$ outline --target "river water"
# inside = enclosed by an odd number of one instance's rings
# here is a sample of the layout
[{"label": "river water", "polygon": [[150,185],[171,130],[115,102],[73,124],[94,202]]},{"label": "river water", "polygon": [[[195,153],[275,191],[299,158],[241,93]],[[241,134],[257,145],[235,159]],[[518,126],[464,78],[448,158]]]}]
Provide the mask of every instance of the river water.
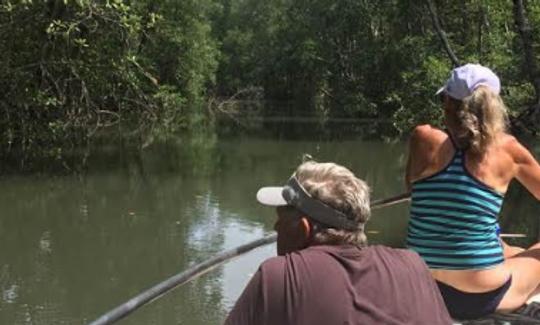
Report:
[{"label": "river water", "polygon": [[[118,145],[108,144],[92,150],[81,170],[59,172],[5,173],[0,179],[0,324],[85,324],[145,289],[219,252],[272,233],[274,210],[257,205],[255,194],[258,188],[265,185],[281,185],[301,161],[303,154],[309,154],[319,161],[334,161],[346,166],[371,185],[373,199],[393,196],[404,191],[402,178],[405,161],[405,144],[401,142],[351,140],[317,141],[270,139],[239,137],[226,140],[189,138],[151,146],[140,152],[123,149]],[[261,261],[276,254],[274,245],[269,245],[242,256],[179,288],[137,311],[119,324],[220,324]],[[539,206],[520,186],[512,186],[504,209],[503,232],[522,233],[528,237],[513,242],[525,245],[537,240]],[[403,244],[407,218],[407,203],[375,211],[367,229],[370,243],[381,243],[397,247]]]}]

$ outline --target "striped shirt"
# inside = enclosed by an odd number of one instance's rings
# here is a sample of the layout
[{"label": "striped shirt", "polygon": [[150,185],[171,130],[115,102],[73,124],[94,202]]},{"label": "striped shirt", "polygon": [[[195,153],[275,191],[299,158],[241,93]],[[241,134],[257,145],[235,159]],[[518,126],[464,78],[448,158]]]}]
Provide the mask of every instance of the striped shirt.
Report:
[{"label": "striped shirt", "polygon": [[411,214],[408,227],[407,246],[418,253],[425,261],[430,268],[439,269],[482,269],[492,267],[503,262],[503,251],[498,236],[498,227],[497,218],[502,206],[503,196],[492,188],[477,179],[466,170],[465,163],[465,157],[463,151],[457,149],[454,157],[444,169],[434,175],[417,181],[412,184],[412,193]]}]

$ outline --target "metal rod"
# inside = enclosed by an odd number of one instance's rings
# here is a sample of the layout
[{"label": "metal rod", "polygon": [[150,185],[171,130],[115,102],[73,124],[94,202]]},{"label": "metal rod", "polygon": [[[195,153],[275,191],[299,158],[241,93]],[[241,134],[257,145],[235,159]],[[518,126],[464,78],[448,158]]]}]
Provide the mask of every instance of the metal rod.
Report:
[{"label": "metal rod", "polygon": [[371,203],[371,207],[372,209],[376,209],[388,206],[397,204],[403,202],[408,201],[412,198],[409,192],[405,193],[403,193],[399,195],[392,197],[384,199],[380,199],[372,201]]},{"label": "metal rod", "polygon": [[[111,310],[89,324],[90,325],[102,325],[111,324],[127,316],[142,306],[159,298],[169,291],[201,275],[230,260],[256,248],[275,242],[277,238],[277,234],[272,234],[221,253],[182,272],[177,274],[146,290],[122,304]],[[405,193],[390,198],[372,201],[371,208],[376,209],[400,203],[410,199],[410,193]]]},{"label": "metal rod", "polygon": [[258,247],[275,242],[278,234],[272,234],[224,252],[196,265],[185,271],[175,275],[137,295],[121,305],[116,307],[94,321],[89,325],[98,325],[111,324],[125,317],[142,306],[152,301],[157,299],[169,291],[209,271],[227,261],[251,250]]},{"label": "metal rod", "polygon": [[528,236],[526,234],[522,234],[518,233],[514,234],[506,233],[508,234],[503,233],[499,235],[499,237],[504,238],[524,238]]}]

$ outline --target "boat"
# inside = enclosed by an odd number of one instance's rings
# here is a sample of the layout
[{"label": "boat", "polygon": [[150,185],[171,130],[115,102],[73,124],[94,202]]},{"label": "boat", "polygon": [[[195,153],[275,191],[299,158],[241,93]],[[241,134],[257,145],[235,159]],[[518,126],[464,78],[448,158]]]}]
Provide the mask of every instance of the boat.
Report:
[{"label": "boat", "polygon": [[540,325],[540,294],[537,294],[529,299],[526,304],[514,312],[510,313],[496,313],[483,317],[479,319],[462,321],[458,320],[454,320],[454,325],[526,325]]}]

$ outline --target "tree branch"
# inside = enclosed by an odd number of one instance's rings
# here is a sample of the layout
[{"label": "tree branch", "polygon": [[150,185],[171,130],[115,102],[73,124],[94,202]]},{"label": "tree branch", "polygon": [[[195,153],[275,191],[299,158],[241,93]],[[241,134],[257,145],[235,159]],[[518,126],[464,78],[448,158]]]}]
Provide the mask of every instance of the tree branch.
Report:
[{"label": "tree branch", "polygon": [[450,45],[445,33],[440,24],[438,15],[436,7],[432,0],[426,0],[427,5],[432,19],[433,25],[442,43],[447,54],[452,62],[453,66],[455,67],[460,65],[459,61],[457,57],[453,51]]}]

